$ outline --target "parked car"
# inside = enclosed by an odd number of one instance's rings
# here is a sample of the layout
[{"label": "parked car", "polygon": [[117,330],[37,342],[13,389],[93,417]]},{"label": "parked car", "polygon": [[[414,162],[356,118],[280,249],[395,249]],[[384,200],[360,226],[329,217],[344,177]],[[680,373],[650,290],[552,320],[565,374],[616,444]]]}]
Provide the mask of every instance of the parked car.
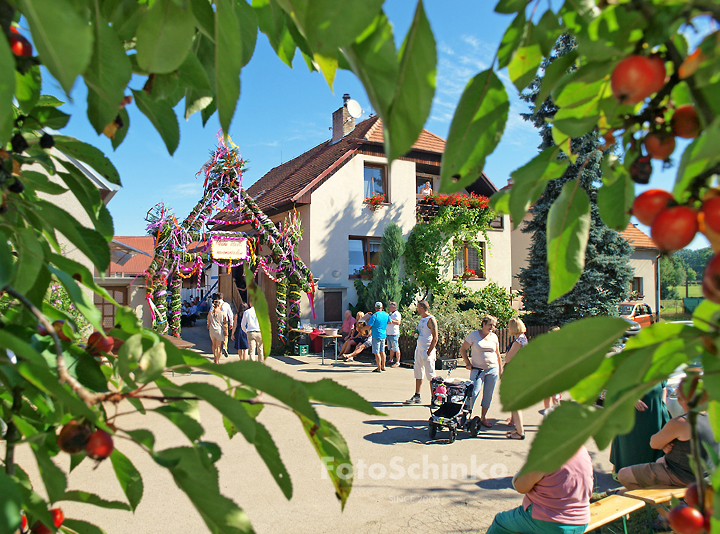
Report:
[{"label": "parked car", "polygon": [[640,324],[641,327],[646,327],[655,323],[655,318],[649,305],[639,302],[626,302],[619,304],[619,310],[620,316],[630,319]]}]

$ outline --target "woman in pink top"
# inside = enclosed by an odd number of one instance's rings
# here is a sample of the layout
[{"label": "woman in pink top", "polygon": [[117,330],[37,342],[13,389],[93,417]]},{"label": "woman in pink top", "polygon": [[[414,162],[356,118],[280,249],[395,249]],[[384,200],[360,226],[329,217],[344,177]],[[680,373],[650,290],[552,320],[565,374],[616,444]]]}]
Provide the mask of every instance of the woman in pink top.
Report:
[{"label": "woman in pink top", "polygon": [[557,470],[550,473],[532,472],[522,475],[516,475],[513,480],[513,486],[520,493],[525,495],[521,506],[515,509],[497,514],[486,534],[583,534],[590,519],[589,505],[594,482],[592,462],[587,449],[583,445],[575,455]]}]

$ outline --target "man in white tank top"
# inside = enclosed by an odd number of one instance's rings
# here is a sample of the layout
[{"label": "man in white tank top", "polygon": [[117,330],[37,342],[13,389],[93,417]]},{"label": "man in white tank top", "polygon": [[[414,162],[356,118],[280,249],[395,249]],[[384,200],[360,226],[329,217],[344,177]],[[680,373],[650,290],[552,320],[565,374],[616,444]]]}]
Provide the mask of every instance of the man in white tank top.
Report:
[{"label": "man in white tank top", "polygon": [[417,404],[421,402],[420,392],[424,376],[426,376],[429,382],[436,375],[435,370],[436,350],[435,350],[438,340],[438,327],[436,319],[429,312],[429,306],[428,302],[423,300],[417,303],[417,312],[420,314],[421,318],[417,328],[418,332],[418,337],[414,360],[415,394],[404,403],[407,404]]}]

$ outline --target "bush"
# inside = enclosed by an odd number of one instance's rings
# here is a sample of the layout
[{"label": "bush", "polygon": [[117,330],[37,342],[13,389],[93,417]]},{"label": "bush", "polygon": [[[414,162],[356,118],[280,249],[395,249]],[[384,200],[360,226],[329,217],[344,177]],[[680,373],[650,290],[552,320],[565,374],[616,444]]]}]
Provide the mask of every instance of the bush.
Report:
[{"label": "bush", "polygon": [[446,312],[475,310],[479,315],[481,320],[484,315],[492,315],[498,319],[497,328],[505,328],[510,318],[516,315],[517,311],[511,306],[511,295],[506,289],[493,282],[481,290],[472,290],[458,280],[453,280],[445,283],[433,300],[435,308]]}]

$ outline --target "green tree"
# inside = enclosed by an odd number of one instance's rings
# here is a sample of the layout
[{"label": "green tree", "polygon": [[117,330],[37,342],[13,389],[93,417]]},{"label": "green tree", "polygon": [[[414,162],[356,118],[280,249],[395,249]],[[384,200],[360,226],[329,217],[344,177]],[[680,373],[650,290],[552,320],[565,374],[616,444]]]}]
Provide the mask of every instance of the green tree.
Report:
[{"label": "green tree", "polygon": [[[617,232],[607,227],[601,219],[597,204],[598,198],[597,186],[602,183],[600,140],[596,132],[569,141],[577,157],[576,162],[557,167],[562,176],[548,182],[542,195],[534,203],[530,211],[532,218],[523,224],[522,232],[532,234],[527,265],[518,275],[524,307],[529,313],[525,319],[531,324],[564,324],[584,317],[617,314],[617,304],[628,298],[633,272],[628,262],[633,249]],[[585,268],[578,280],[568,291],[550,302],[548,298],[551,291],[548,269],[548,225],[552,224],[551,212],[555,203],[561,197],[576,197],[571,201],[572,217],[577,217],[577,224],[589,226],[588,239],[584,250],[579,246],[576,253],[585,255]],[[522,98],[536,109],[523,117],[538,127],[542,141],[538,148],[543,153],[557,151],[553,136],[552,120],[558,110],[549,96],[542,104],[536,101],[542,90],[542,77],[536,77]],[[550,59],[543,64],[546,73],[550,65],[572,51],[575,46],[569,36],[565,35],[558,40]],[[562,162],[567,162],[569,155],[561,150],[558,156]],[[523,187],[522,174],[513,174],[519,183],[515,187]],[[579,183],[581,189],[569,189]]]},{"label": "green tree", "polygon": [[400,277],[400,261],[405,249],[405,241],[400,228],[396,223],[392,222],[385,228],[381,241],[380,260],[368,288],[368,301],[365,309],[372,310],[375,302],[382,302],[386,307],[390,301],[400,302],[402,295],[402,281]]},{"label": "green tree", "polygon": [[673,261],[667,257],[661,258],[660,271],[660,289],[661,299],[676,299],[680,297],[675,286],[679,285],[678,280],[678,275]]}]

